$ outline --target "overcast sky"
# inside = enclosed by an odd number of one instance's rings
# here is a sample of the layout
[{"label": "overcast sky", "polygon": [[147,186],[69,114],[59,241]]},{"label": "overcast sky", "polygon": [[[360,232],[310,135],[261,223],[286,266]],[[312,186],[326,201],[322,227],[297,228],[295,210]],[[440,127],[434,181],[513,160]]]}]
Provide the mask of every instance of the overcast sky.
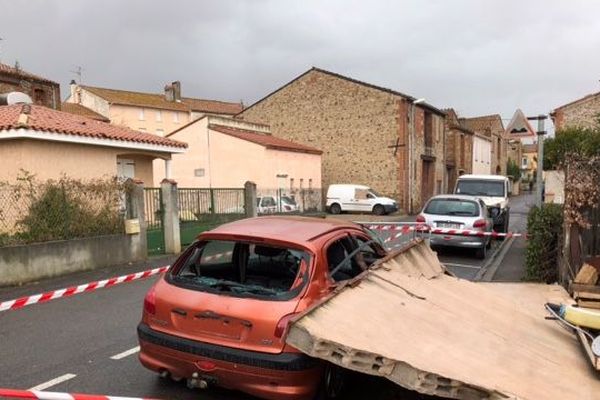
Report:
[{"label": "overcast sky", "polygon": [[180,79],[184,96],[240,101],[248,105],[314,66],[322,68],[419,97],[440,108],[453,107],[463,116],[497,113],[508,119],[518,106],[527,114],[541,113],[589,93],[600,91],[600,1],[509,0],[321,1],[250,0],[246,1],[54,0],[0,1],[0,61],[13,65],[17,59],[23,69],[60,82],[63,99],[67,94],[69,81],[77,76],[69,71],[83,66],[83,84],[138,91],[161,92],[165,83]]}]

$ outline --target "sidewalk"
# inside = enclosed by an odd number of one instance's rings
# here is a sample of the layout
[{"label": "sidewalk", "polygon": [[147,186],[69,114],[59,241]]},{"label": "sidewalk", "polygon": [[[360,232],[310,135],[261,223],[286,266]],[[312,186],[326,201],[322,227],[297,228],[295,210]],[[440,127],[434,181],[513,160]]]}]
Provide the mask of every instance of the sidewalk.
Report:
[{"label": "sidewalk", "polygon": [[[497,269],[491,278],[492,281],[515,282],[521,282],[525,276],[525,253],[527,245],[527,240],[523,237],[509,239],[505,245],[509,247],[506,252],[503,259],[499,260],[499,264]],[[527,216],[530,209],[534,204],[534,193],[526,192],[518,196],[511,198],[511,210],[509,231],[514,232],[520,232],[525,233],[527,230]]]}]

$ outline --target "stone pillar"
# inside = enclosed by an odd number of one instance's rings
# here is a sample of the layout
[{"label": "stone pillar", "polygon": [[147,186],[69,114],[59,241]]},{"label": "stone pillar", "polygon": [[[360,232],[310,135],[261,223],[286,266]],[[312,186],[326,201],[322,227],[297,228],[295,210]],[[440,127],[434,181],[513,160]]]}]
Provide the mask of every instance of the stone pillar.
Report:
[{"label": "stone pillar", "polygon": [[126,186],[129,190],[128,214],[127,218],[139,220],[140,233],[136,235],[134,242],[137,245],[135,251],[137,259],[143,259],[147,258],[147,226],[145,217],[144,194],[144,181],[131,179],[127,181]]},{"label": "stone pillar", "polygon": [[170,159],[166,159],[164,160],[165,164],[165,175],[164,179],[166,179],[170,180],[171,178],[171,170],[172,160]]},{"label": "stone pillar", "polygon": [[163,218],[163,226],[165,249],[166,254],[175,254],[180,253],[181,249],[179,219],[179,212],[177,190],[177,183],[172,180],[164,179],[161,183],[162,205],[164,213]]},{"label": "stone pillar", "polygon": [[244,185],[245,194],[244,196],[245,210],[245,214],[247,218],[256,217],[257,215],[257,193],[256,189],[257,187],[255,183],[250,181],[246,181]]}]

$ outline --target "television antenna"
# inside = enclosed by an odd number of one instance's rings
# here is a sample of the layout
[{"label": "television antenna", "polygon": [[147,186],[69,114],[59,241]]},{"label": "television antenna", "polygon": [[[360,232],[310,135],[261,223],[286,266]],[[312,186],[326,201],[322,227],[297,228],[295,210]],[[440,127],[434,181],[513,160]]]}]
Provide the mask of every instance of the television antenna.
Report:
[{"label": "television antenna", "polygon": [[78,76],[78,83],[81,84],[82,84],[82,72],[85,70],[80,66],[75,66],[75,69],[73,70],[68,71]]}]

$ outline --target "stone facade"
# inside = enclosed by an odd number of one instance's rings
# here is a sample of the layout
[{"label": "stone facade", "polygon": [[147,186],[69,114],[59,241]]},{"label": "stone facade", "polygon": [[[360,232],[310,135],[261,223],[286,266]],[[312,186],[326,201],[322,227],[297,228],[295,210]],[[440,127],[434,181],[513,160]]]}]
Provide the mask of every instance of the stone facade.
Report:
[{"label": "stone facade", "polygon": [[461,124],[469,129],[490,139],[491,143],[491,151],[490,174],[502,175],[506,175],[507,157],[507,141],[505,137],[505,128],[500,115],[496,114],[469,118],[460,118]]},{"label": "stone facade", "polygon": [[590,128],[599,127],[600,109],[600,92],[585,97],[557,108],[550,114],[552,118],[557,132],[568,127]]},{"label": "stone facade", "polygon": [[18,68],[12,67],[5,64],[0,64],[0,94],[3,94],[16,91],[25,93],[32,99],[34,104],[40,105],[55,109],[60,110],[61,101],[60,94],[60,87],[58,83],[34,75]]},{"label": "stone facade", "polygon": [[458,176],[472,173],[473,159],[473,140],[474,133],[460,124],[456,112],[452,109],[446,110],[445,124],[446,136],[446,167],[447,185],[448,191],[452,191]]},{"label": "stone facade", "polygon": [[[424,197],[445,191],[444,133],[443,112],[426,104],[413,104],[413,98],[391,90],[375,86],[320,69],[313,68],[291,82],[250,106],[236,117],[270,125],[273,135],[322,149],[323,189],[334,183],[346,183],[365,184],[397,200],[404,211],[418,212]],[[409,176],[414,177],[409,185]]]}]

